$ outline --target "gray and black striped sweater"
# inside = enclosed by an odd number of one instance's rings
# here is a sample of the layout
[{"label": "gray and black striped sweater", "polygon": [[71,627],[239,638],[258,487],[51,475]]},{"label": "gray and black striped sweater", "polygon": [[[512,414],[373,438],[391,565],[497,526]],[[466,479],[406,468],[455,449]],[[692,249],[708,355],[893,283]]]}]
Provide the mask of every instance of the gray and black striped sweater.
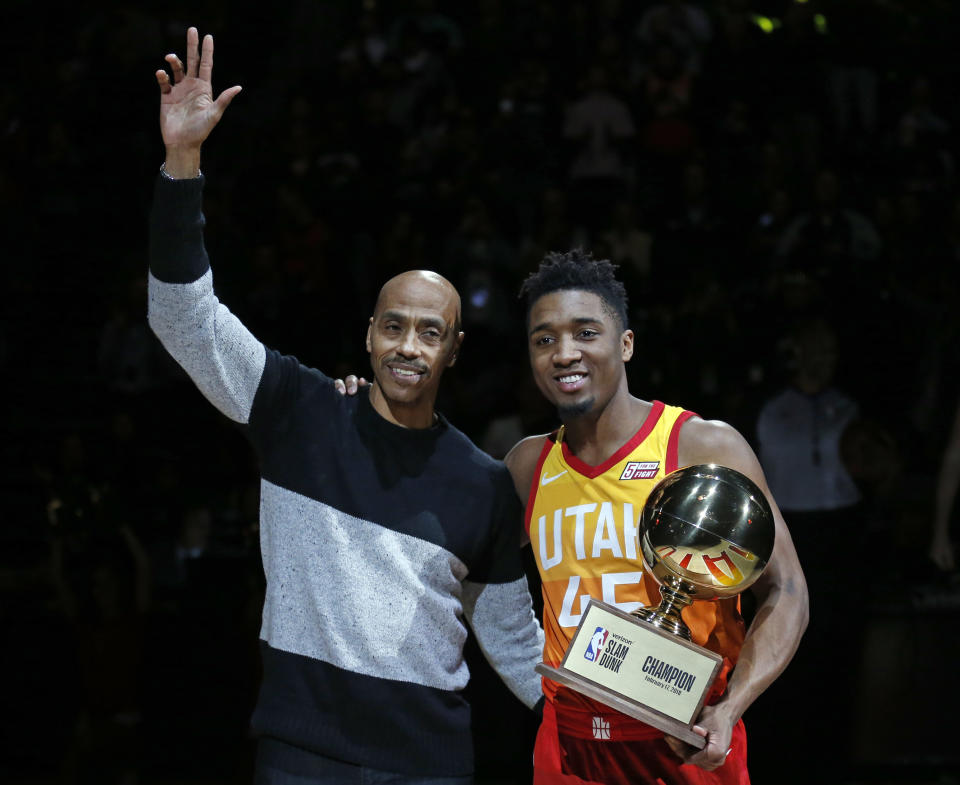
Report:
[{"label": "gray and black striped sweater", "polygon": [[347,399],[336,393],[330,378],[262,345],[216,297],[203,240],[202,179],[175,181],[161,175],[156,185],[150,228],[149,322],[156,335],[212,404],[243,427],[259,459],[261,475],[261,551],[267,582],[261,632],[263,679],[252,721],[255,732],[321,754],[365,766],[402,773],[441,776],[473,773],[469,707],[461,693],[470,676],[462,654],[468,621],[485,656],[518,698],[532,708],[540,698],[540,680],[533,670],[542,653],[542,632],[534,616],[519,553],[521,510],[505,466],[484,454],[444,419],[428,430],[409,430],[390,424],[374,411],[365,393]]}]

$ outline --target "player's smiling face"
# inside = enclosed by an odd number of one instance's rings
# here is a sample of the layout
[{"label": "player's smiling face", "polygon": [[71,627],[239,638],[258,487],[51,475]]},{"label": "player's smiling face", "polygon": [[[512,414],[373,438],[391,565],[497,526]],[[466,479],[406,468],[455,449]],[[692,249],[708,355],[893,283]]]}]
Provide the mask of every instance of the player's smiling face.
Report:
[{"label": "player's smiling face", "polygon": [[600,296],[592,292],[577,289],[555,291],[541,297],[532,304],[528,324],[528,343],[532,369],[537,385],[546,398],[556,406],[561,419],[567,420],[603,409],[625,382],[624,362],[630,359],[633,349],[633,332],[622,329],[616,316]]}]

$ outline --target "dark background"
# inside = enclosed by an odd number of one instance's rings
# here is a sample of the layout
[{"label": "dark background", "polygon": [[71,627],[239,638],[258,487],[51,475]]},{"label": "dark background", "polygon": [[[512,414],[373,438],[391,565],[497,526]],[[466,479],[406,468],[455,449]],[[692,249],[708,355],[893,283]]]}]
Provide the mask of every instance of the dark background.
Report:
[{"label": "dark background", "polygon": [[[381,281],[400,270],[427,266],[448,276],[464,294],[467,341],[457,368],[445,378],[441,408],[456,425],[497,456],[518,436],[554,425],[529,384],[516,289],[546,251],[580,246],[622,264],[638,346],[628,370],[634,395],[676,403],[733,424],[753,441],[758,408],[788,378],[783,336],[810,314],[826,315],[840,341],[836,385],[860,405],[861,451],[847,466],[864,496],[851,537],[825,535],[804,568],[857,633],[803,644],[830,652],[819,674],[782,679],[747,714],[754,782],[957,782],[960,758],[950,739],[958,693],[958,575],[940,573],[928,558],[935,479],[956,407],[960,214],[956,175],[958,7],[947,0],[711,0],[672,16],[648,1],[279,2],[252,9],[224,2],[44,4],[12,0],[4,4],[0,124],[0,197],[4,242],[0,366],[3,372],[3,515],[0,572],[2,781],[14,783],[249,783],[248,718],[259,676],[256,648],[262,583],[257,542],[257,472],[246,443],[167,359],[145,325],[146,223],[153,181],[162,158],[154,74],[167,51],[182,53],[188,24],[217,37],[214,89],[244,85],[205,149],[207,237],[220,297],[265,342],[335,375],[367,369],[363,332]],[[533,723],[471,648],[480,781],[528,782]],[[590,176],[575,166],[585,141],[565,134],[565,115],[593,87],[607,97],[586,113],[619,117],[620,135],[603,143],[614,163]]]}]

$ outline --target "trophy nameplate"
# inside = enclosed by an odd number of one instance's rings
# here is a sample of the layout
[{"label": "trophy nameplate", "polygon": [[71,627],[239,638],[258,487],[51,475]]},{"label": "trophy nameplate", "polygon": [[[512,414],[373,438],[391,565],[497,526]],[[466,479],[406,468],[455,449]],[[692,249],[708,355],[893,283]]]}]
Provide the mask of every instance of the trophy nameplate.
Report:
[{"label": "trophy nameplate", "polygon": [[661,730],[697,748],[705,746],[705,739],[691,729],[702,707],[708,691],[721,665],[722,657],[650,625],[610,605],[591,598],[558,669],[538,663],[536,670],[548,678]]}]

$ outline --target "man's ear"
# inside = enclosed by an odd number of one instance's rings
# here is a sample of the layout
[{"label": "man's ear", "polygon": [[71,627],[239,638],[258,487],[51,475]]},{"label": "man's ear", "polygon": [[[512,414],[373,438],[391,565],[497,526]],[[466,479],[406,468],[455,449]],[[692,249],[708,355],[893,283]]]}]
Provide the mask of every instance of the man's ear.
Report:
[{"label": "man's ear", "polygon": [[372,349],[371,340],[371,332],[373,328],[373,324],[374,320],[372,315],[369,320],[368,329],[366,335],[365,343],[367,352],[371,353]]},{"label": "man's ear", "polygon": [[447,367],[452,367],[456,362],[464,337],[463,331],[459,332],[454,341],[453,347],[452,347],[447,365]]},{"label": "man's ear", "polygon": [[634,334],[632,330],[626,329],[621,335],[621,352],[622,360],[625,362],[629,361],[632,357],[634,350]]}]

